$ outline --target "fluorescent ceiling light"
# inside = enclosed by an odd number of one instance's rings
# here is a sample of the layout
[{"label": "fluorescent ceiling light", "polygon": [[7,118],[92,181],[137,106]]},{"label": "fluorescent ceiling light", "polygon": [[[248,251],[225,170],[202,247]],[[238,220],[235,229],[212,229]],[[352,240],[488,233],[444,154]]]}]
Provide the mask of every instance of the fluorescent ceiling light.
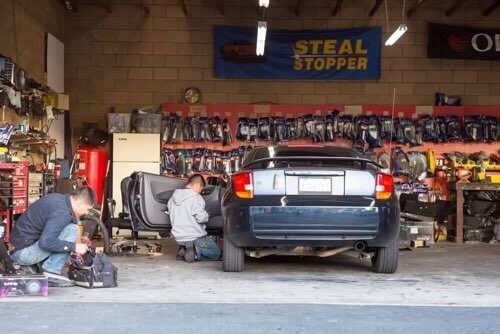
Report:
[{"label": "fluorescent ceiling light", "polygon": [[270,1],[271,0],[259,0],[259,6],[262,7],[268,8]]},{"label": "fluorescent ceiling light", "polygon": [[257,38],[256,51],[256,55],[259,56],[263,56],[264,54],[266,38],[267,28],[267,22],[263,21],[259,21],[258,24]]},{"label": "fluorescent ceiling light", "polygon": [[405,23],[401,24],[400,24],[393,34],[386,40],[385,45],[386,46],[391,46],[395,44],[404,34],[408,29],[408,28]]}]

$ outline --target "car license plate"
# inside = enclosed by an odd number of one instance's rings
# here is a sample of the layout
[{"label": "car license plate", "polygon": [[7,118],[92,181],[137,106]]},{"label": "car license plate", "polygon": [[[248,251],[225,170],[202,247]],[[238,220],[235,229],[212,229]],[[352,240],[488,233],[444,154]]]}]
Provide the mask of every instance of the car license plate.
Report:
[{"label": "car license plate", "polygon": [[331,194],[332,190],[332,185],[331,178],[299,178],[299,193],[326,193]]}]

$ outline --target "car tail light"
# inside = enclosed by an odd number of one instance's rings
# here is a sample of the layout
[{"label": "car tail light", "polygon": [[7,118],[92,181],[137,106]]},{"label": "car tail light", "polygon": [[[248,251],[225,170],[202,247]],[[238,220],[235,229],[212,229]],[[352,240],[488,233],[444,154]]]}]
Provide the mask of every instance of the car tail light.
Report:
[{"label": "car tail light", "polygon": [[376,199],[382,200],[386,200],[388,199],[392,196],[393,186],[393,176],[391,175],[381,173],[377,173],[376,176]]},{"label": "car tail light", "polygon": [[242,172],[237,174],[233,175],[232,181],[234,190],[237,197],[242,198],[253,198],[253,178],[251,172]]}]

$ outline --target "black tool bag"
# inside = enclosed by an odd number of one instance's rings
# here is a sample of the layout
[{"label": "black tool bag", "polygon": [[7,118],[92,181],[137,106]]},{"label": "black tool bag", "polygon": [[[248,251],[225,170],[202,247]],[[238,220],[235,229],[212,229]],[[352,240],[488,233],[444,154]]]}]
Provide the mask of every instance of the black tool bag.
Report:
[{"label": "black tool bag", "polygon": [[78,261],[70,261],[72,263],[68,272],[68,277],[75,282],[75,285],[87,288],[108,288],[117,287],[117,283],[118,269],[114,266],[106,255],[102,253],[98,253],[94,255],[86,254],[87,258],[80,262]]}]

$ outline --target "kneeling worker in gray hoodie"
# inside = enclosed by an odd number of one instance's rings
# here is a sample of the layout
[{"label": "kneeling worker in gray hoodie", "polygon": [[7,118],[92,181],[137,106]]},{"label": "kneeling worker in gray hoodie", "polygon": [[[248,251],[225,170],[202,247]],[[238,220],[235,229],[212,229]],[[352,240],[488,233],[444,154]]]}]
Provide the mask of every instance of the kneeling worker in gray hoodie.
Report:
[{"label": "kneeling worker in gray hoodie", "polygon": [[171,232],[177,242],[180,246],[178,257],[184,257],[186,262],[192,262],[196,259],[201,261],[204,260],[218,260],[221,256],[221,252],[216,243],[207,236],[206,227],[206,223],[209,219],[209,215],[205,208],[205,202],[200,194],[206,185],[204,178],[198,174],[190,176],[186,188],[175,190],[168,203],[168,210],[172,227]]}]

